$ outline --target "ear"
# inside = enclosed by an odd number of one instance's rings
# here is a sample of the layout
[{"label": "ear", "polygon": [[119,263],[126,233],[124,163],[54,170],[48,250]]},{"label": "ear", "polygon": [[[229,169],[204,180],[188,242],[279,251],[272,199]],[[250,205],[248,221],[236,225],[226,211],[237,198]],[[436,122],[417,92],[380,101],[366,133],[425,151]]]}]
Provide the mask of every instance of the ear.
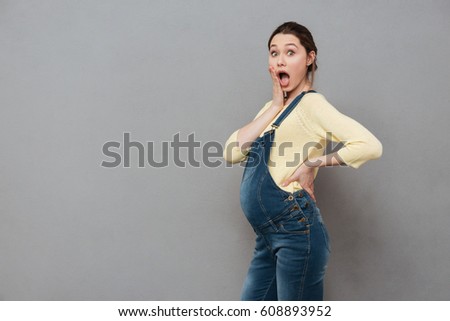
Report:
[{"label": "ear", "polygon": [[308,53],[307,60],[307,64],[308,66],[312,64],[315,61],[316,55],[315,51],[311,51]]}]

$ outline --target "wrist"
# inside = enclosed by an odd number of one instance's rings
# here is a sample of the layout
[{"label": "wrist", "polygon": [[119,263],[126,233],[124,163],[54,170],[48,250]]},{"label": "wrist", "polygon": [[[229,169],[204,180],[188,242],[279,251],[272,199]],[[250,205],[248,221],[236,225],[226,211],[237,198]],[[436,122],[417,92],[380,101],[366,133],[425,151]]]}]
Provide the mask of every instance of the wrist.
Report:
[{"label": "wrist", "polygon": [[319,158],[312,158],[310,159],[306,159],[302,165],[309,169],[313,170],[313,169],[321,166],[322,162]]},{"label": "wrist", "polygon": [[278,112],[282,110],[283,109],[283,105],[281,104],[279,104],[272,102],[272,106],[271,104],[270,109],[276,112]]}]

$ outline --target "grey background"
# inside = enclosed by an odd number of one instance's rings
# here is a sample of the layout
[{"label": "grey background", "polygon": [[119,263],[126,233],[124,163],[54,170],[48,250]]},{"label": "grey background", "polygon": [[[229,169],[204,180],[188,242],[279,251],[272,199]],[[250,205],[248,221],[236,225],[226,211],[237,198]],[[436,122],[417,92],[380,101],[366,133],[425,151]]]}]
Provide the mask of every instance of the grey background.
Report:
[{"label": "grey background", "polygon": [[[238,190],[242,167],[175,167],[172,149],[168,168],[138,167],[137,148],[131,150],[131,167],[103,168],[100,163],[113,160],[101,153],[105,141],[123,142],[123,132],[129,132],[133,141],[154,142],[157,151],[178,132],[183,141],[192,133],[202,146],[209,141],[224,142],[231,132],[249,121],[271,96],[271,85],[267,70],[267,40],[274,27],[292,19],[309,27],[318,47],[318,70],[316,88],[342,112],[360,121],[384,143],[384,156],[356,170],[349,168],[322,168],[316,181],[316,196],[332,239],[332,253],[325,288],[327,300],[448,300],[450,296],[450,196],[447,140],[450,94],[450,38],[449,1],[48,1],[39,1],[0,1],[0,159],[0,300],[237,300],[253,249],[254,236],[239,207]],[[204,152],[198,148],[194,156],[200,161]]]}]

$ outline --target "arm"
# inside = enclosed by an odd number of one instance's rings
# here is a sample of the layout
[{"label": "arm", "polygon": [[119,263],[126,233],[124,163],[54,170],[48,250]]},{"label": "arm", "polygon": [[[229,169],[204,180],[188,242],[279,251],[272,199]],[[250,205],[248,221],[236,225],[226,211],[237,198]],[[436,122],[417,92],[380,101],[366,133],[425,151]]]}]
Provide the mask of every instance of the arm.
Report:
[{"label": "arm", "polygon": [[282,183],[282,186],[286,186],[295,181],[298,181],[301,187],[312,197],[315,202],[316,200],[314,193],[314,185],[315,173],[314,168],[318,167],[331,166],[344,165],[346,164],[342,161],[337,152],[330,154],[311,159],[308,159],[298,167],[294,173],[287,179]]},{"label": "arm", "polygon": [[284,105],[283,91],[282,91],[278,77],[273,69],[269,69],[273,83],[273,99],[270,106],[264,109],[256,116],[254,120],[232,134],[225,144],[224,159],[229,162],[233,163],[241,161],[245,159],[248,149],[253,141],[259,137],[259,136],[264,130],[273,120],[278,113],[283,109]]},{"label": "arm", "polygon": [[348,165],[354,168],[358,168],[363,164],[369,160],[381,157],[382,151],[382,146],[379,140],[363,126],[351,118],[342,114],[326,101],[324,97],[320,95],[315,95],[314,100],[306,106],[304,115],[307,119],[312,131],[321,138],[328,139],[337,142],[342,142],[344,146],[336,152],[307,160],[297,168],[297,170],[281,185],[285,186],[294,181],[298,181],[301,186],[315,199],[314,194],[314,168],[318,167],[344,165]]}]

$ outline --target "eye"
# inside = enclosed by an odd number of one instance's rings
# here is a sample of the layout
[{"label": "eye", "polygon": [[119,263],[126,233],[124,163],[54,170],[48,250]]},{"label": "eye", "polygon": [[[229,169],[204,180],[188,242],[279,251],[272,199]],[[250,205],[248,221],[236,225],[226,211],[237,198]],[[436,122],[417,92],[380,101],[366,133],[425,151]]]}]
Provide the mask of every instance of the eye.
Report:
[{"label": "eye", "polygon": [[288,50],[287,55],[290,56],[294,55],[295,52],[292,50]]},{"label": "eye", "polygon": [[277,52],[276,51],[272,51],[271,53],[270,51],[270,56],[272,57],[276,57],[277,56]]}]

